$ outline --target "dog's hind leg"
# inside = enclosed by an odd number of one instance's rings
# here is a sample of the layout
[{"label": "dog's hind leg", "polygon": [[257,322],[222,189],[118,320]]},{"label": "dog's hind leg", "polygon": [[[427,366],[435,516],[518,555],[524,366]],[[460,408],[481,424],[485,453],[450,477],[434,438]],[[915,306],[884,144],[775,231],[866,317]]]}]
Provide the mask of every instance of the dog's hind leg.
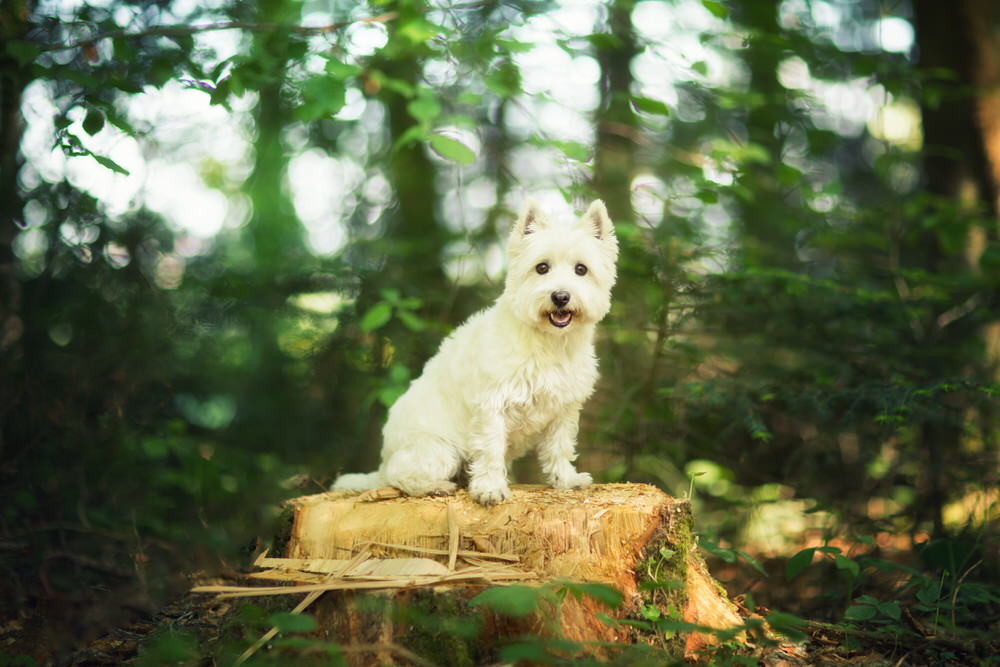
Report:
[{"label": "dog's hind leg", "polygon": [[411,441],[403,448],[397,450],[383,463],[382,474],[387,483],[411,496],[440,495],[449,495],[456,491],[457,485],[454,481],[461,469],[461,461],[457,453],[452,449],[431,438],[422,438],[416,442]]}]

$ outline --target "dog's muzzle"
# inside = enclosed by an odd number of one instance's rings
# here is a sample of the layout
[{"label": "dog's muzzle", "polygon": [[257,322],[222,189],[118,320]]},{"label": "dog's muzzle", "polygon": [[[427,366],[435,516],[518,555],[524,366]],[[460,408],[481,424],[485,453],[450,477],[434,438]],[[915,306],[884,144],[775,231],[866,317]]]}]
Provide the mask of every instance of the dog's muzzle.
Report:
[{"label": "dog's muzzle", "polygon": [[570,324],[573,316],[573,312],[565,307],[569,302],[571,297],[570,293],[564,290],[558,290],[551,293],[550,298],[557,309],[549,313],[548,317],[551,324],[559,328],[564,328]]}]

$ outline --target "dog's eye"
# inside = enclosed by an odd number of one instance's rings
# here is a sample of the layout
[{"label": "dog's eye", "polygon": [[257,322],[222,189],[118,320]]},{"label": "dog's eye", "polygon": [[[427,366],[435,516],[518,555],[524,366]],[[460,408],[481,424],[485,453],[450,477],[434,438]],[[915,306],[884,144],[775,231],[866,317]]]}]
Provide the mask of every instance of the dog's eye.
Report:
[{"label": "dog's eye", "polygon": [[535,269],[538,274],[546,274],[549,270],[549,264],[543,262],[536,265]]},{"label": "dog's eye", "polygon": [[575,271],[577,275],[581,276],[585,275],[588,271],[588,267],[581,263],[575,266]]}]

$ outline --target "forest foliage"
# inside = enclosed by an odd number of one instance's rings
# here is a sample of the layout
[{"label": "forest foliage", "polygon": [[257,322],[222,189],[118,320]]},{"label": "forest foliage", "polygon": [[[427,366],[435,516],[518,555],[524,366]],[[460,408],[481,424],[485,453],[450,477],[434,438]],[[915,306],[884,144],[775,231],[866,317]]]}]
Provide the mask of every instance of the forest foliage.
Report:
[{"label": "forest foliage", "polygon": [[[612,311],[600,330],[601,382],[582,420],[581,465],[600,480],[649,482],[694,499],[702,545],[722,562],[739,563],[755,597],[803,615],[873,624],[901,623],[901,608],[956,631],[996,629],[997,617],[998,388],[1000,255],[996,170],[988,149],[981,70],[999,48],[931,2],[634,0],[480,2],[291,0],[201,3],[118,0],[97,3],[17,0],[0,5],[0,495],[5,614],[41,608],[54,599],[69,608],[101,608],[78,632],[91,633],[130,614],[123,598],[148,607],[169,596],[184,570],[237,563],[255,537],[267,533],[281,498],[324,490],[339,472],[375,467],[383,415],[446,333],[500,292],[504,236],[527,195],[566,218],[597,196],[606,201],[623,249]],[[814,570],[820,601],[782,597],[771,590]],[[941,44],[943,32],[979,56],[970,65]],[[516,467],[519,481],[535,481],[533,466]],[[766,558],[788,564],[767,576]]]}]

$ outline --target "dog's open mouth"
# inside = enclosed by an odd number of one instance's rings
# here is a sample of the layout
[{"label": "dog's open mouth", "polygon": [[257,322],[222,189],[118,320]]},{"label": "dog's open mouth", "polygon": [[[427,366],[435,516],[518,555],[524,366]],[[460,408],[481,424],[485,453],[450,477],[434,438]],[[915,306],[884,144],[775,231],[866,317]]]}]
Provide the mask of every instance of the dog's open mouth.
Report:
[{"label": "dog's open mouth", "polygon": [[573,311],[564,309],[560,309],[549,313],[548,318],[551,324],[559,328],[563,328],[569,325],[573,317]]}]

